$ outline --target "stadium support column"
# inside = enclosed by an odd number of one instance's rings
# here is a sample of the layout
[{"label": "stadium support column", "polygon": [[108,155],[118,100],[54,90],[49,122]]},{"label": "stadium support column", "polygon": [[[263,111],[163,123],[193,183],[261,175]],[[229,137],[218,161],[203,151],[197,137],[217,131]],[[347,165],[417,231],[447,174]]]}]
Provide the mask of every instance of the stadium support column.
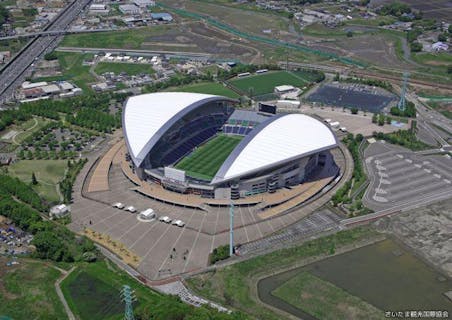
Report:
[{"label": "stadium support column", "polygon": [[234,206],[232,201],[231,200],[230,209],[230,235],[229,252],[229,256],[232,256],[234,252],[233,247],[234,249],[234,233],[233,229],[234,223]]}]

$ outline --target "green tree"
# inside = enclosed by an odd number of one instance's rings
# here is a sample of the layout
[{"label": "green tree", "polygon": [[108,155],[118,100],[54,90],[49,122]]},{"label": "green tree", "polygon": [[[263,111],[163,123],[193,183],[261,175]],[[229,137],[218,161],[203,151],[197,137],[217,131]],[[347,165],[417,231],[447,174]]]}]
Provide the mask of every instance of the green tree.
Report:
[{"label": "green tree", "polygon": [[32,185],[37,185],[38,183],[38,181],[37,180],[34,172],[32,172],[32,174],[31,181]]},{"label": "green tree", "polygon": [[346,35],[348,37],[353,37],[353,32],[349,30]]},{"label": "green tree", "polygon": [[372,123],[377,123],[378,119],[378,118],[377,114],[373,114],[372,119]]},{"label": "green tree", "polygon": [[412,42],[411,45],[411,51],[414,52],[420,52],[422,49],[422,44],[421,44],[418,42]]},{"label": "green tree", "polygon": [[438,41],[445,42],[447,41],[447,35],[444,33],[442,33],[438,35]]}]

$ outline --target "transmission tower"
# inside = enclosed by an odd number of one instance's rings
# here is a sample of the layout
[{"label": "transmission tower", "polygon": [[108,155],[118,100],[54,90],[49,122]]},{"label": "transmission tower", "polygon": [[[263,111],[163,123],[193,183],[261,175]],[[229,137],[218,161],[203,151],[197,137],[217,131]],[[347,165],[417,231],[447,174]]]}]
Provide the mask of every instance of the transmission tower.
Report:
[{"label": "transmission tower", "polygon": [[124,320],[135,320],[133,312],[133,308],[132,305],[135,300],[136,302],[136,299],[134,293],[128,285],[123,285],[123,287],[121,291],[121,300],[124,301],[125,305]]},{"label": "transmission tower", "polygon": [[406,107],[406,99],[405,101],[406,90],[409,74],[408,72],[404,72],[403,77],[403,82],[401,94],[400,99],[397,106],[400,111],[404,111]]},{"label": "transmission tower", "polygon": [[233,253],[234,239],[234,233],[233,229],[234,221],[234,206],[232,201],[231,200],[230,209],[230,237],[229,252],[229,256],[232,256],[234,252]]}]

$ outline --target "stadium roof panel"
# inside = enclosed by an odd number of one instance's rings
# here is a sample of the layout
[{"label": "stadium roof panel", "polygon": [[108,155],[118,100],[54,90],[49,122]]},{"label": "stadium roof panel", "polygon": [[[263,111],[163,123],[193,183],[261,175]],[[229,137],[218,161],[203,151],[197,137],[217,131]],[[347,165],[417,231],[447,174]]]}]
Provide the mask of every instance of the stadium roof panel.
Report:
[{"label": "stadium roof panel", "polygon": [[129,97],[125,105],[123,113],[123,129],[127,144],[133,160],[136,166],[140,166],[146,155],[158,141],[163,134],[178,120],[186,114],[210,101],[221,100],[233,100],[228,98],[212,95],[195,93],[175,92],[160,92]]},{"label": "stadium roof panel", "polygon": [[288,114],[273,117],[262,123],[247,136],[243,139],[226,160],[215,176],[211,183],[215,184],[264,170],[285,162],[313,154],[337,146],[337,140],[331,129],[321,122],[309,116],[301,114]]}]

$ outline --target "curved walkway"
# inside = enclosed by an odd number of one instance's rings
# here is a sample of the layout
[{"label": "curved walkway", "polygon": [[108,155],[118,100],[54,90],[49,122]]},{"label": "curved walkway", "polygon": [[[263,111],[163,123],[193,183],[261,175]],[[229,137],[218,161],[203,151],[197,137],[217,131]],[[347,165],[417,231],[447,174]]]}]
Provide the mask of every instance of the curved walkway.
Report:
[{"label": "curved walkway", "polygon": [[98,163],[90,179],[87,191],[90,192],[102,191],[106,191],[110,189],[109,187],[108,176],[111,165],[114,157],[119,150],[124,144],[123,140],[122,140],[111,147],[108,151],[101,159]]}]

